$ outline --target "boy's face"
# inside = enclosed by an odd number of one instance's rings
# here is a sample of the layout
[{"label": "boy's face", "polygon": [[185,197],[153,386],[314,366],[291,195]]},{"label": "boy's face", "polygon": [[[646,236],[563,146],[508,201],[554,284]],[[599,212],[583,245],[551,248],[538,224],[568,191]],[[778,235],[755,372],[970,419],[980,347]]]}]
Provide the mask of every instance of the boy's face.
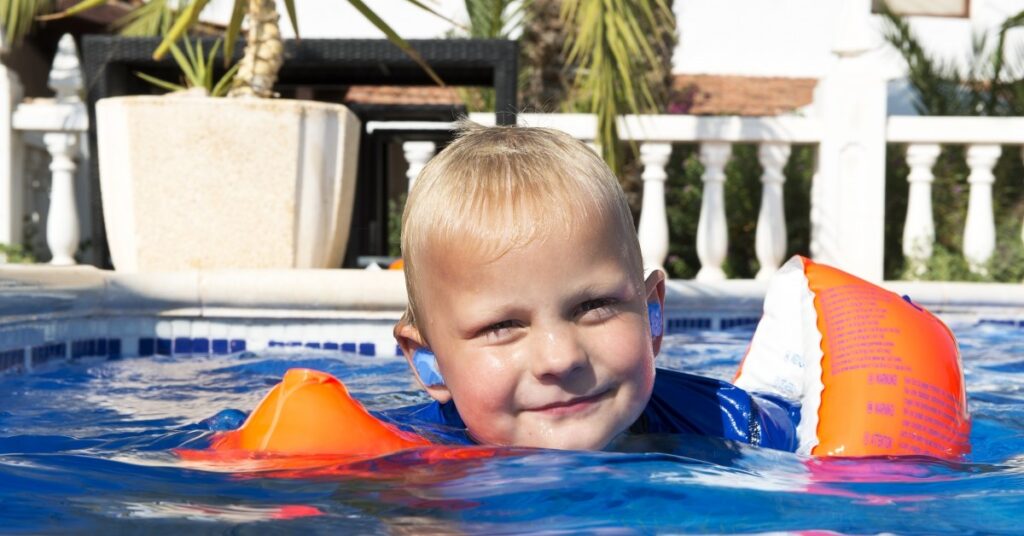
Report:
[{"label": "boy's face", "polygon": [[664,303],[664,280],[660,270],[651,275],[643,288],[638,288],[616,232],[611,225],[584,225],[571,236],[543,236],[496,259],[475,259],[457,243],[445,248],[445,256],[434,247],[418,264],[419,314],[417,327],[401,325],[395,330],[408,358],[417,347],[429,345],[435,354],[446,385],[427,389],[441,403],[453,399],[472,436],[481,443],[566,449],[600,449],[637,419],[650,398],[654,377],[654,360],[661,338],[652,338],[647,316],[647,301]]}]

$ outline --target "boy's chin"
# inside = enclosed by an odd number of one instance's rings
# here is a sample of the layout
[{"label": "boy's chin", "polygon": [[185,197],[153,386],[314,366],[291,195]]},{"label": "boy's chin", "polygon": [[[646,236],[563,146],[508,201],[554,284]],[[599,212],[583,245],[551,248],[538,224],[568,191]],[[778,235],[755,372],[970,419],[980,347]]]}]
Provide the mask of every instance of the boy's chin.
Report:
[{"label": "boy's chin", "polygon": [[550,436],[533,438],[523,442],[517,442],[517,446],[562,450],[594,451],[603,449],[611,443],[620,433],[612,433],[593,431],[571,431],[567,430],[562,433],[557,433]]}]

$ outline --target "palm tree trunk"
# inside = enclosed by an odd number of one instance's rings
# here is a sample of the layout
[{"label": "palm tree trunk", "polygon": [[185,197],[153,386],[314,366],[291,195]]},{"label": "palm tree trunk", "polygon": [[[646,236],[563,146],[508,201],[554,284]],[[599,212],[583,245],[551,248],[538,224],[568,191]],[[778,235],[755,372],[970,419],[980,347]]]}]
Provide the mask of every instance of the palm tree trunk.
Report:
[{"label": "palm tree trunk", "polygon": [[283,61],[283,48],[278,21],[279,17],[274,0],[248,0],[248,26],[244,54],[229,94],[232,97],[258,97],[265,98],[274,96],[273,88]]},{"label": "palm tree trunk", "polygon": [[522,89],[520,104],[523,110],[530,112],[551,112],[564,111],[569,97],[571,80],[575,75],[575,65],[567,65],[565,54],[565,43],[568,32],[560,18],[562,0],[534,0],[527,3],[527,9],[522,36],[520,40],[521,47]]}]

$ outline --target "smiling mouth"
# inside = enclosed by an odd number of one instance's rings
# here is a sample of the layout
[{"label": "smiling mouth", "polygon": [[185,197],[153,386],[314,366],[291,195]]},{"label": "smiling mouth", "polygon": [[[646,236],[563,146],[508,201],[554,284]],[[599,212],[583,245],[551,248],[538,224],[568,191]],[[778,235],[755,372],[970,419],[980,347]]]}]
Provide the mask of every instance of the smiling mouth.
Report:
[{"label": "smiling mouth", "polygon": [[564,415],[570,415],[584,411],[594,407],[601,401],[609,396],[613,392],[609,389],[595,394],[582,397],[578,397],[565,401],[556,402],[530,409],[529,411],[559,416]]}]

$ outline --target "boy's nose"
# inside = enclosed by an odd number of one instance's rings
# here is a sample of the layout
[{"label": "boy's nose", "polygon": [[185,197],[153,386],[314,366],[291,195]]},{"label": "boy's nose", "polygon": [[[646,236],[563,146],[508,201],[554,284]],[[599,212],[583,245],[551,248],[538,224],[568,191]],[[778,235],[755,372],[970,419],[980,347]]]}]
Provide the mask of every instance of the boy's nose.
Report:
[{"label": "boy's nose", "polygon": [[584,367],[587,361],[587,354],[584,348],[578,342],[569,329],[553,329],[545,332],[540,336],[531,361],[532,372],[534,376],[543,381],[561,380]]}]

